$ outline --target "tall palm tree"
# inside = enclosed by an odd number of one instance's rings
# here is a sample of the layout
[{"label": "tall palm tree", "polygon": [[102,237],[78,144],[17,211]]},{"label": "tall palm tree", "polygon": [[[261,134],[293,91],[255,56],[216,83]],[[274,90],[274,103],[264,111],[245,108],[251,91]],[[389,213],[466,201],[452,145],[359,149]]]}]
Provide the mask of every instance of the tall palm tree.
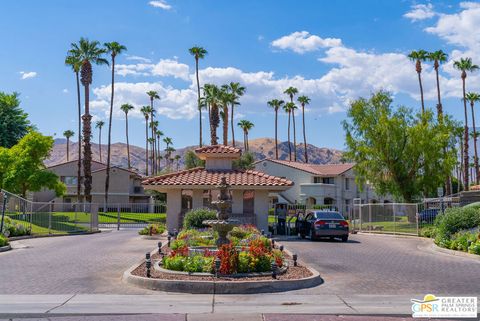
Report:
[{"label": "tall palm tree", "polygon": [[424,101],[423,87],[421,77],[422,68],[421,63],[425,61],[426,60],[428,56],[428,52],[424,50],[419,50],[417,51],[412,51],[408,56],[409,59],[415,62],[416,70],[418,77],[420,89],[421,99],[422,114],[425,112]]},{"label": "tall palm tree", "polygon": [[197,101],[199,114],[199,146],[202,147],[202,115],[201,111],[202,107],[200,95],[199,70],[198,72],[199,59],[203,59],[208,54],[207,50],[202,47],[198,46],[195,46],[189,49],[189,53],[195,58],[196,70],[197,91],[198,97]]},{"label": "tall palm tree", "polygon": [[290,101],[293,105],[290,105],[290,111],[292,116],[293,128],[293,136],[294,144],[293,142],[294,152],[294,161],[298,160],[297,159],[296,142],[296,134],[295,115],[294,111],[297,107],[293,103],[293,97],[298,93],[298,89],[294,87],[288,87],[284,92],[284,94],[286,94],[290,97]]},{"label": "tall palm tree", "polygon": [[287,102],[283,107],[284,111],[288,113],[288,131],[287,129],[288,137],[289,157],[289,161],[292,161],[291,149],[290,132],[290,122],[292,109],[294,108],[295,104],[292,102]]},{"label": "tall palm tree", "polygon": [[469,155],[468,151],[469,147],[469,138],[468,124],[467,105],[466,92],[465,83],[466,85],[467,72],[472,72],[480,68],[480,67],[472,63],[472,58],[460,58],[460,60],[454,62],[454,68],[461,71],[462,87],[463,92],[464,114],[465,123],[464,126],[464,178],[464,186],[465,190],[469,191],[469,177],[468,173],[469,159]]},{"label": "tall palm tree", "polygon": [[179,168],[179,161],[181,158],[181,156],[177,154],[174,158],[176,162],[176,169],[178,172]]},{"label": "tall palm tree", "polygon": [[428,53],[427,57],[429,61],[433,62],[434,69],[436,73],[437,98],[437,115],[438,119],[442,119],[443,115],[443,109],[441,101],[440,87],[439,78],[439,65],[447,61],[447,59],[448,55],[441,50],[438,50],[433,52]]},{"label": "tall palm tree", "polygon": [[67,162],[69,162],[69,152],[70,138],[74,136],[75,133],[71,130],[68,130],[64,131],[63,135],[67,140],[66,148]]},{"label": "tall palm tree", "polygon": [[128,113],[135,108],[130,104],[124,104],[121,106],[121,110],[125,113],[125,130],[126,134],[127,152],[128,166],[129,170],[131,167],[130,154],[129,143],[129,139],[128,120]]},{"label": "tall palm tree", "polygon": [[228,145],[228,139],[229,111],[229,105],[235,103],[235,99],[234,94],[230,92],[229,87],[228,85],[224,85],[221,87],[220,96],[220,101],[222,108],[222,112],[223,134],[223,145]]},{"label": "tall palm tree", "polygon": [[157,146],[156,139],[156,132],[158,128],[159,124],[159,121],[154,121],[150,123],[151,130],[153,127],[153,131],[152,136],[153,140],[151,142],[151,147],[153,151],[152,156],[152,163],[154,164],[153,169],[154,169],[154,173],[157,174],[158,172],[157,160],[158,156],[158,152],[156,146]]},{"label": "tall palm tree", "polygon": [[210,127],[211,145],[218,145],[217,129],[220,121],[219,116],[219,112],[218,108],[221,103],[220,98],[220,89],[216,85],[210,84],[204,84],[205,100],[205,104],[209,105],[210,111],[209,113],[210,117]]},{"label": "tall palm tree", "polygon": [[152,174],[156,172],[156,167],[154,163],[155,155],[155,150],[153,147],[155,146],[155,142],[154,127],[152,124],[154,120],[155,114],[154,116],[155,110],[153,104],[155,99],[160,99],[160,97],[156,91],[151,90],[146,93],[149,97],[150,101],[151,112],[150,113],[150,118],[151,126],[150,124],[151,130],[151,136],[153,139],[151,152],[152,156]]},{"label": "tall palm tree", "polygon": [[473,136],[474,152],[474,165],[476,176],[476,183],[478,186],[479,182],[479,163],[477,149],[477,136],[475,120],[475,114],[474,107],[475,103],[480,101],[480,94],[478,93],[472,92],[468,92],[465,97],[469,102],[471,107],[472,117]]},{"label": "tall palm tree", "polygon": [[278,110],[284,105],[284,101],[282,100],[274,99],[269,101],[268,100],[267,104],[274,109],[275,113],[275,151],[276,159],[278,159],[278,137],[277,133],[278,125]]},{"label": "tall palm tree", "polygon": [[161,170],[161,158],[162,160],[161,154],[161,150],[160,145],[161,141],[161,137],[165,135],[164,134],[161,130],[158,130],[155,132],[156,136],[157,145],[158,157],[157,155],[158,162],[157,167],[158,165],[158,172],[162,171]]},{"label": "tall palm tree", "polygon": [[82,150],[82,129],[81,125],[82,121],[81,114],[81,105],[80,84],[80,80],[79,75],[82,65],[82,61],[80,57],[76,54],[69,53],[65,60],[65,64],[71,67],[75,74],[76,82],[77,99],[78,121],[78,150],[77,173],[77,202],[82,202],[81,189],[81,166],[82,156],[81,158]]},{"label": "tall palm tree", "polygon": [[115,62],[116,56],[127,50],[125,46],[118,43],[114,41],[115,42],[104,43],[105,48],[106,52],[110,54],[111,58],[111,95],[109,115],[108,132],[107,155],[106,177],[105,180],[105,195],[104,193],[105,205],[109,204],[108,203],[108,196],[110,177],[110,170],[111,148],[111,133],[113,112],[114,98],[114,91],[115,77],[114,79],[115,71]]},{"label": "tall palm tree", "polygon": [[93,79],[92,63],[98,65],[108,65],[108,61],[103,56],[105,53],[105,49],[100,47],[99,41],[90,41],[82,37],[77,45],[77,43],[72,43],[69,52],[69,54],[79,58],[82,62],[80,74],[81,76],[81,82],[84,87],[85,111],[84,115],[82,116],[83,124],[84,158],[83,156],[84,180],[84,190],[85,200],[90,204],[92,199],[91,192],[92,181],[91,166],[92,157],[90,137],[91,137],[91,117],[89,107],[90,100],[89,95],[90,94],[89,89]]},{"label": "tall palm tree", "polygon": [[149,142],[148,139],[149,139],[148,134],[148,129],[149,123],[148,121],[150,116],[151,108],[150,106],[143,106],[140,111],[141,111],[144,116],[145,120],[145,133],[146,135],[145,140],[146,144],[145,148],[146,152],[145,158],[146,166],[146,176],[150,175],[149,174],[148,166],[149,162],[148,143]]},{"label": "tall palm tree", "polygon": [[244,136],[244,149],[247,153],[249,150],[249,145],[248,138],[249,130],[254,127],[254,124],[251,122],[247,120],[241,120],[236,124],[243,130]]},{"label": "tall palm tree", "polygon": [[228,84],[228,89],[232,96],[231,106],[230,121],[232,136],[233,147],[235,147],[235,132],[234,127],[235,129],[234,122],[234,108],[236,105],[240,105],[238,99],[245,94],[246,88],[240,85],[240,83],[236,82],[230,82],[229,86]]},{"label": "tall palm tree", "polygon": [[100,120],[95,123],[95,129],[96,127],[99,131],[99,152],[100,162],[102,162],[102,148],[101,139],[102,129],[105,124],[105,122],[101,120]]},{"label": "tall palm tree", "polygon": [[302,108],[302,115],[303,129],[304,147],[304,151],[305,163],[308,163],[308,151],[306,139],[305,119],[305,105],[307,105],[310,103],[311,99],[308,97],[304,95],[299,97],[297,99],[300,104]]}]

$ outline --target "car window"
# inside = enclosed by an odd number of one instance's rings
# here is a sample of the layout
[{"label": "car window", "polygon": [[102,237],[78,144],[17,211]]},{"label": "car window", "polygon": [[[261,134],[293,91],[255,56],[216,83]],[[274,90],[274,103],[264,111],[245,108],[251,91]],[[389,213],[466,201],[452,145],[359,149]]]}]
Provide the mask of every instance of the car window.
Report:
[{"label": "car window", "polygon": [[343,220],[344,218],[340,213],[336,212],[316,212],[315,215],[317,219],[339,219]]},{"label": "car window", "polygon": [[308,213],[306,217],[305,216],[305,220],[309,220],[313,218],[313,213]]}]

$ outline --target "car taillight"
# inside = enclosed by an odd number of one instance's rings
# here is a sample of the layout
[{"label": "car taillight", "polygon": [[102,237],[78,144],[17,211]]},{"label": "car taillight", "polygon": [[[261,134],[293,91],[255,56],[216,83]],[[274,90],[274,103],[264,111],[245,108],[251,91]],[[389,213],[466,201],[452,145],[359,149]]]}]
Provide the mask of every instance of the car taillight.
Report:
[{"label": "car taillight", "polygon": [[324,225],[327,223],[325,221],[319,220],[320,221],[317,221],[316,220],[315,225]]},{"label": "car taillight", "polygon": [[340,225],[344,227],[348,227],[348,225],[349,225],[347,221],[342,221],[341,220]]}]

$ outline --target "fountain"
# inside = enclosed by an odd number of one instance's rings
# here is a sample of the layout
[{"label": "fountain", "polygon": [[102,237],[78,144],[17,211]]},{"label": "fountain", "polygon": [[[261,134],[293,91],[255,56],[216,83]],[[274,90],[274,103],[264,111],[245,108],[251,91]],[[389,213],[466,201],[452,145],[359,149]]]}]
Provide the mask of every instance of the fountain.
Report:
[{"label": "fountain", "polygon": [[218,239],[216,242],[217,246],[219,247],[230,242],[227,237],[227,234],[232,230],[234,226],[239,225],[239,220],[229,219],[228,209],[232,208],[231,207],[232,201],[230,196],[228,192],[230,187],[226,181],[226,177],[223,176],[220,183],[217,187],[220,191],[217,201],[211,202],[218,208],[216,220],[207,220],[203,222],[206,225],[211,226],[213,230],[218,232]]}]

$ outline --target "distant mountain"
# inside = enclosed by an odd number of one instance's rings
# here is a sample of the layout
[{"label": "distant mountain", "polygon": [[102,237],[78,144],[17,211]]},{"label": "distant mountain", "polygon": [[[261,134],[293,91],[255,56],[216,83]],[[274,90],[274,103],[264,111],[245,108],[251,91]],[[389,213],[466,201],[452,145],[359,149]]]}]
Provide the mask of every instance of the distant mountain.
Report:
[{"label": "distant mountain", "polygon": [[[329,148],[321,148],[308,144],[309,163],[319,164],[340,163],[343,155],[343,151]],[[250,150],[255,156],[257,160],[275,157],[275,141],[271,138],[257,138],[249,141]],[[67,161],[66,152],[66,139],[55,139],[54,147],[51,153],[50,158],[46,161],[46,165],[49,166],[65,162]],[[127,146],[123,143],[116,143],[111,146],[112,153],[111,158],[112,164],[126,168],[128,164],[127,155]],[[130,145],[131,166],[142,174],[145,170],[145,149],[141,147]],[[181,156],[179,164],[181,169],[183,166],[183,156],[188,150],[192,150],[199,146],[188,146],[186,147],[177,149],[172,155],[173,158],[177,154]],[[288,142],[281,142],[279,145],[279,158],[283,160],[288,160]],[[70,160],[78,159],[78,147],[77,143],[70,143]],[[100,162],[100,149],[98,144],[92,144],[93,159]],[[301,144],[297,146],[297,161],[304,161],[303,153],[305,145]],[[107,145],[102,145],[102,161],[106,162]],[[243,148],[243,142],[236,141],[236,147]],[[162,160],[162,168],[166,162]],[[293,153],[293,145],[292,147],[292,155]]]}]

